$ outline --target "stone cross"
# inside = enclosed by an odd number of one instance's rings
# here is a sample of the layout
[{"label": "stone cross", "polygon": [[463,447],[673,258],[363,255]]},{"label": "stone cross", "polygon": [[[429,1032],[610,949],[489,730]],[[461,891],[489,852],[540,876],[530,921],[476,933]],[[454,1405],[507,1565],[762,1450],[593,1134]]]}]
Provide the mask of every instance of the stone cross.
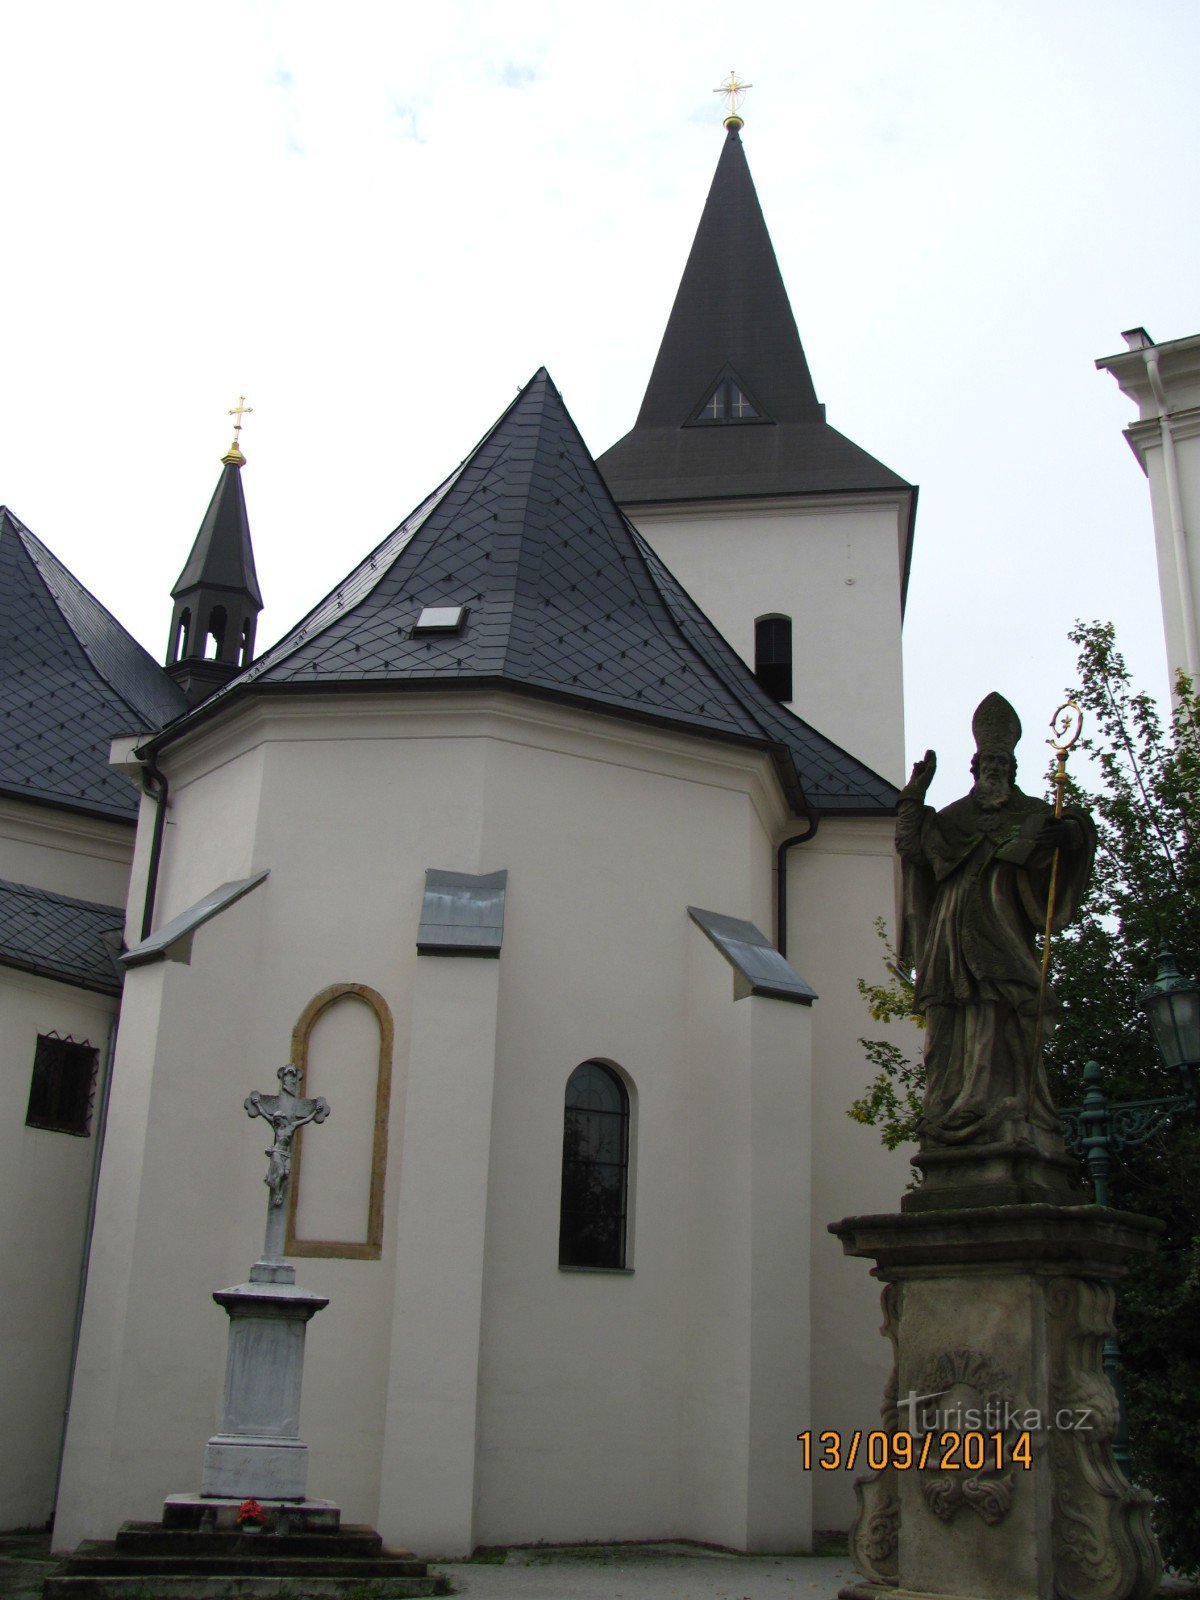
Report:
[{"label": "stone cross", "polygon": [[292,1161],[292,1143],[297,1129],[310,1122],[320,1123],[328,1117],[330,1108],[324,1097],[304,1098],[297,1093],[302,1074],[294,1064],[288,1063],[277,1072],[281,1087],[278,1094],[266,1095],[256,1090],[249,1093],[243,1105],[250,1117],[261,1116],[270,1123],[274,1133],[273,1148],[263,1153],[268,1156],[268,1170],[264,1180],[270,1192],[263,1260],[270,1262],[282,1261],[286,1234],[286,1204],[290,1188]]}]

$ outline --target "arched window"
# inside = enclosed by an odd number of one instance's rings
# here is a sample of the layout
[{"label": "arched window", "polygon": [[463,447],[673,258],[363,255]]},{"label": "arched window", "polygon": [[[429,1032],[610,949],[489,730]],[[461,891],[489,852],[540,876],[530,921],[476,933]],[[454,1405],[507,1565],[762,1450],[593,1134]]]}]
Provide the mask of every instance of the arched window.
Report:
[{"label": "arched window", "polygon": [[758,618],[755,625],[755,677],[760,686],[777,701],[790,701],[793,695],[792,672],[792,626],[790,617],[776,614]]},{"label": "arched window", "polygon": [[575,1069],[568,1080],[565,1098],[559,1257],[560,1266],[620,1268],[625,1266],[629,1125],[629,1096],[617,1073],[598,1061],[587,1061]]},{"label": "arched window", "polygon": [[204,643],[204,659],[222,659],[227,622],[227,613],[223,606],[218,605],[213,607],[209,617],[206,637]]},{"label": "arched window", "polygon": [[238,659],[238,666],[243,668],[249,665],[252,659],[253,645],[254,617],[248,616],[244,619],[241,632]]},{"label": "arched window", "polygon": [[172,663],[186,658],[189,652],[192,614],[190,608],[185,608],[180,612],[171,659]]}]

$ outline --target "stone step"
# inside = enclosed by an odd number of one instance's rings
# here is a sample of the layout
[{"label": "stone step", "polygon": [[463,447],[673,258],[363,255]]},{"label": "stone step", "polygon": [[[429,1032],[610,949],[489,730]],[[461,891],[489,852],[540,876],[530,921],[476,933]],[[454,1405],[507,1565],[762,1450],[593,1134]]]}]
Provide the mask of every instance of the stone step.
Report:
[{"label": "stone step", "polygon": [[437,1572],[420,1577],[351,1578],[314,1575],[305,1578],[299,1590],[295,1578],[273,1575],[260,1571],[251,1576],[175,1575],[134,1576],[58,1575],[47,1578],[43,1587],[44,1600],[295,1600],[298,1593],[306,1600],[408,1600],[412,1597],[439,1596],[449,1593],[449,1581]]},{"label": "stone step", "polygon": [[123,1523],[113,1543],[118,1552],[141,1555],[243,1555],[257,1557],[260,1552],[274,1556],[304,1556],[374,1558],[385,1552],[390,1558],[415,1559],[409,1551],[398,1549],[384,1550],[382,1536],[369,1526],[347,1524],[332,1532],[264,1533],[250,1536],[238,1531],[165,1528],[160,1522]]},{"label": "stone step", "polygon": [[321,1533],[253,1534],[170,1528],[151,1522],[123,1523],[115,1540],[86,1540],[45,1579],[43,1600],[296,1600],[400,1600],[448,1593],[448,1581],[406,1550],[384,1547],[380,1534],[366,1525],[350,1525]]},{"label": "stone step", "polygon": [[419,1578],[428,1575],[425,1563],[412,1559],[278,1556],[204,1554],[136,1556],[126,1552],[102,1551],[77,1553],[68,1559],[56,1575],[69,1578],[85,1576],[135,1578],[147,1583],[160,1577],[197,1576],[249,1577],[264,1573],[273,1577],[300,1579],[327,1577],[354,1579],[377,1578]]}]

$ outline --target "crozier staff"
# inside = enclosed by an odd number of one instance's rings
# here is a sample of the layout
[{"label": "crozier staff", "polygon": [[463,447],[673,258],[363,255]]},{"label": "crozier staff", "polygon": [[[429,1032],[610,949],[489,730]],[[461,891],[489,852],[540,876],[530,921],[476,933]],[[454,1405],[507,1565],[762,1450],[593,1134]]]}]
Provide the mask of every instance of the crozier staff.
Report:
[{"label": "crozier staff", "polygon": [[1076,916],[1088,883],[1095,846],[1095,828],[1089,815],[1078,807],[1065,807],[1059,820],[1049,804],[1017,789],[1014,751],[1022,731],[1015,709],[995,692],[979,705],[971,724],[977,750],[970,767],[975,780],[969,794],[937,813],[923,803],[937,766],[933,750],[917,763],[899,801],[896,842],[903,866],[902,959],[916,966],[915,1006],[925,1017],[925,1096],[920,1130],[922,1147],[1012,1140],[1036,1126],[1053,1131],[1058,1125],[1048,1091],[1038,1031],[1041,966],[1033,938],[1045,922],[1054,858],[1058,851],[1053,928],[1056,932]]}]

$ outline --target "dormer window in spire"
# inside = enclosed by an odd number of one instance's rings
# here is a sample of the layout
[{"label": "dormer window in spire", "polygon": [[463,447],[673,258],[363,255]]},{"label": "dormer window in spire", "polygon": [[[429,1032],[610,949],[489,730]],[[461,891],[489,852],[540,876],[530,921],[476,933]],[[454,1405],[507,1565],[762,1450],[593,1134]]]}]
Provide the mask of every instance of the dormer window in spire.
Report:
[{"label": "dormer window in spire", "polygon": [[742,382],[731,369],[727,368],[708,390],[707,397],[688,420],[687,425],[718,425],[734,423],[762,423],[770,421],[750,396]]}]

